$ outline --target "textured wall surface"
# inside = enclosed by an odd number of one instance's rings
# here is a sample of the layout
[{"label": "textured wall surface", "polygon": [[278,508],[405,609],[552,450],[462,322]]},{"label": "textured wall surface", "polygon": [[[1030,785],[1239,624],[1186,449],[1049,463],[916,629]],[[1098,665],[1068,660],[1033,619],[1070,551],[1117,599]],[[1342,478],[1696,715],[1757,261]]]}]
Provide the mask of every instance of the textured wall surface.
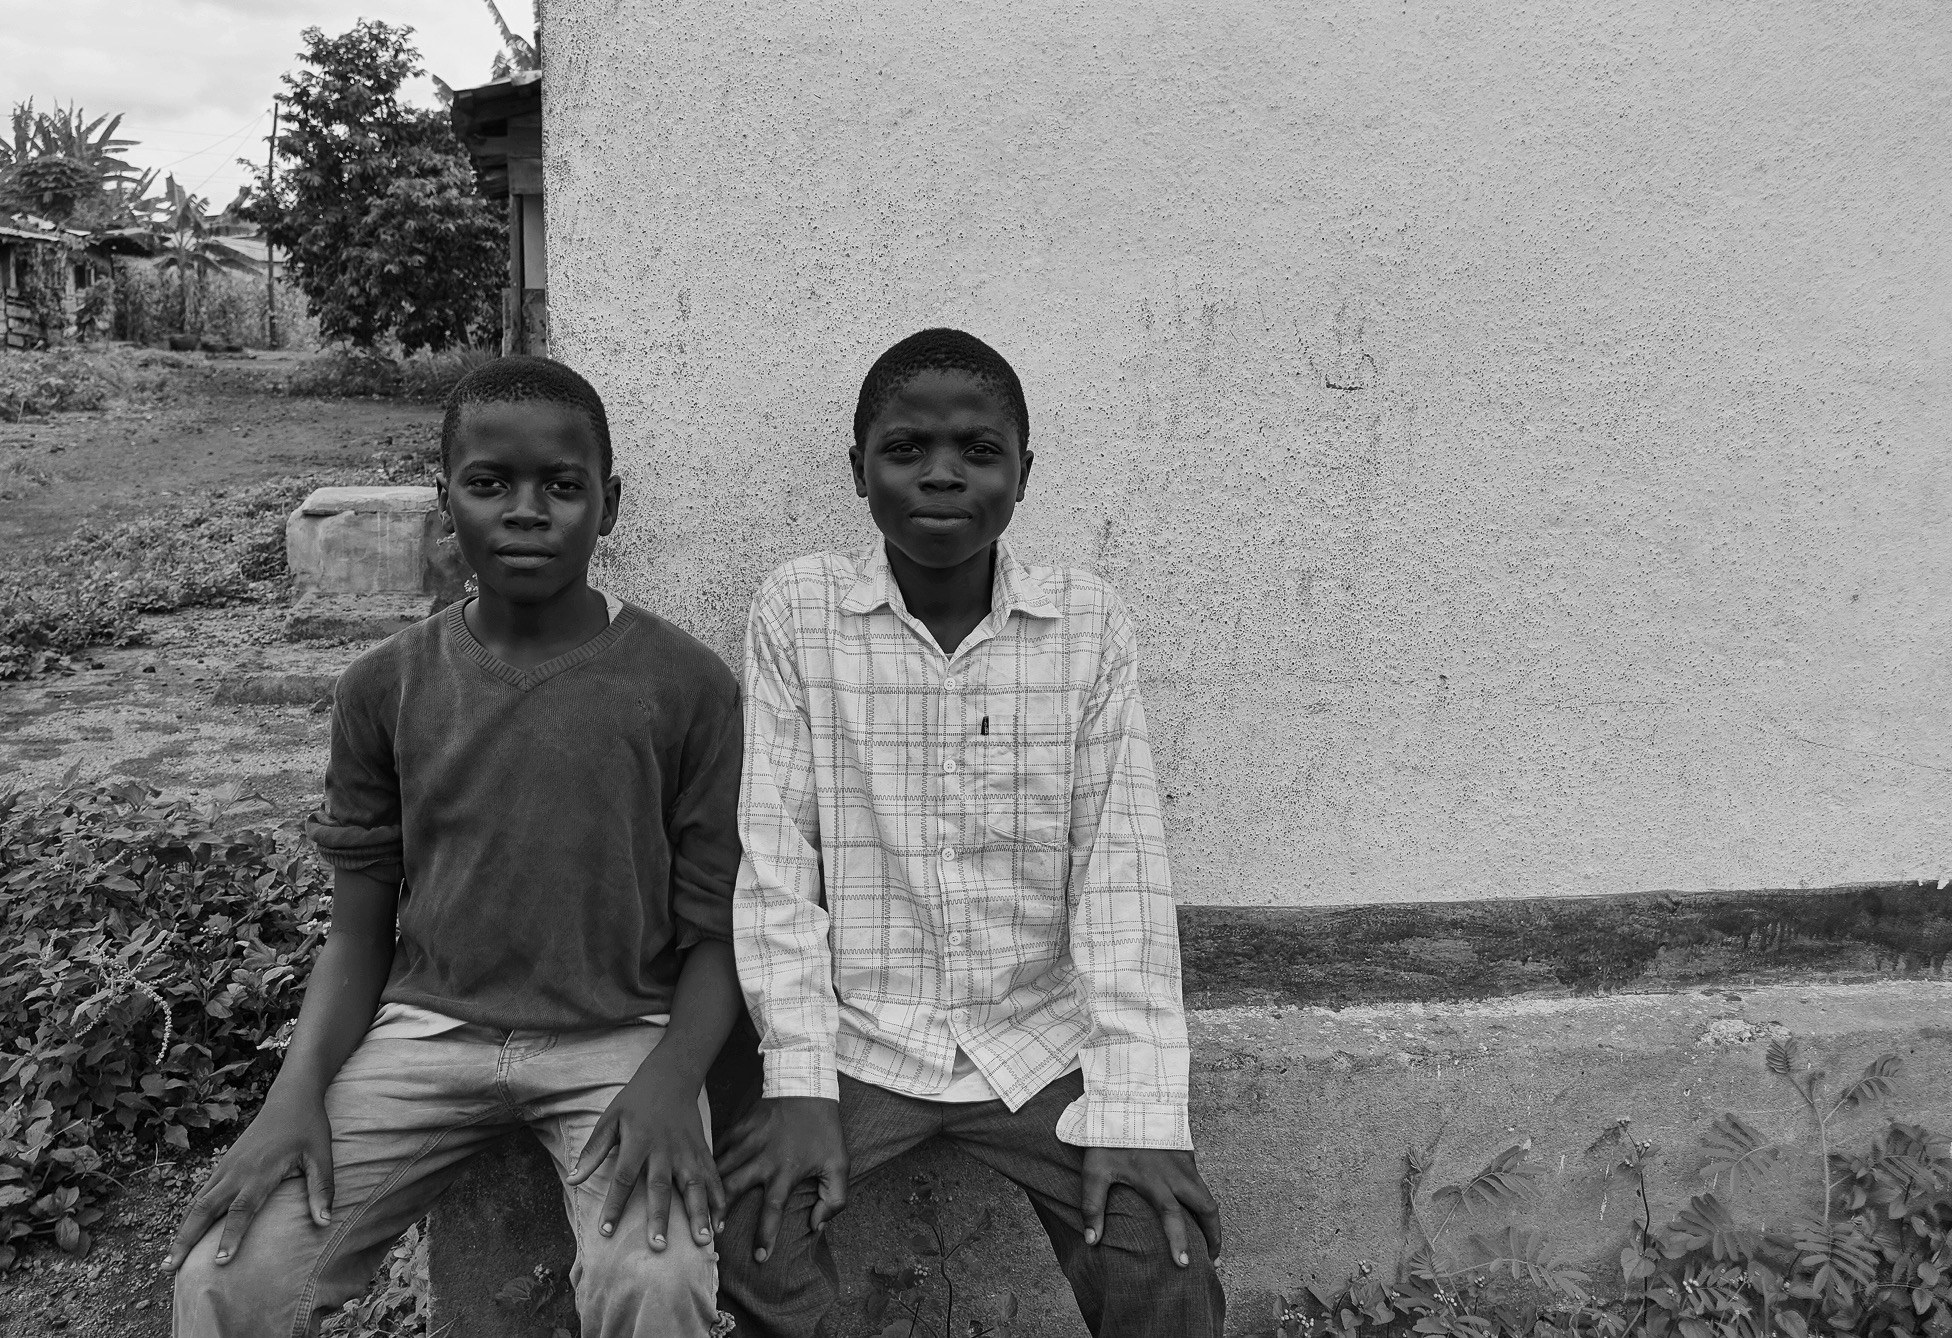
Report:
[{"label": "textured wall surface", "polygon": [[991,339],[1024,374],[1040,458],[1015,537],[1035,557],[1101,566],[1135,605],[1183,899],[1242,904],[1836,884],[1952,871],[1952,484],[1944,444],[1952,403],[1952,20],[1936,0],[1683,3],[1115,0],[840,5],[544,0],[553,345],[608,396],[627,492],[609,580],[733,655],[748,591],[776,560],[870,533],[842,462],[858,378],[881,347],[923,324],[955,323]]}]

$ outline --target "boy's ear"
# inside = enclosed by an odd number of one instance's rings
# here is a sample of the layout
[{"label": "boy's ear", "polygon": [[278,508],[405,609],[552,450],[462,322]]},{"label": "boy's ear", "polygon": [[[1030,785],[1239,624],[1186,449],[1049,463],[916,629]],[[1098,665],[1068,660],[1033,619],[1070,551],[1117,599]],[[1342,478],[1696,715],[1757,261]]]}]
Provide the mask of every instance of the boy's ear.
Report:
[{"label": "boy's ear", "polygon": [[621,478],[613,474],[603,483],[603,512],[599,527],[599,536],[606,536],[611,533],[619,514],[621,490]]},{"label": "boy's ear", "polygon": [[1021,449],[1021,466],[1019,484],[1016,494],[1016,501],[1022,503],[1026,494],[1028,481],[1035,458],[1034,452],[1026,447]]},{"label": "boy's ear", "polygon": [[441,532],[445,537],[455,534],[455,526],[449,509],[447,484],[444,476],[436,479],[437,499],[437,510]]},{"label": "boy's ear", "polygon": [[849,448],[848,455],[857,497],[866,498],[867,490],[864,471],[864,449],[859,443]]}]

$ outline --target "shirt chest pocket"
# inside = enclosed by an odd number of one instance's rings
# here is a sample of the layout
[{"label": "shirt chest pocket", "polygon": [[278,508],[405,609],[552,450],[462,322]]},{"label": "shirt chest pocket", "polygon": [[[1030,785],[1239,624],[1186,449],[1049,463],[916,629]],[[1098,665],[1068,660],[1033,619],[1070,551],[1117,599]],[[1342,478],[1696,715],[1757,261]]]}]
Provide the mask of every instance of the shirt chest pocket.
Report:
[{"label": "shirt chest pocket", "polygon": [[1070,823],[1073,755],[1067,698],[1058,692],[1021,693],[988,708],[988,733],[977,737],[972,754],[979,773],[975,779],[985,827],[1001,842],[1045,849],[1067,849]]}]

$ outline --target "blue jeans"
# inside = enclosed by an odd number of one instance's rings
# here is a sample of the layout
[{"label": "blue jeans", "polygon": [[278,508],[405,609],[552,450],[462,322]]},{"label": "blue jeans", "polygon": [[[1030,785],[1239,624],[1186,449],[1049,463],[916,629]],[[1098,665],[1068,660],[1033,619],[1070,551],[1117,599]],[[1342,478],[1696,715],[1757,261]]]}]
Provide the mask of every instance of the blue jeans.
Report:
[{"label": "blue jeans", "polygon": [[[1108,1197],[1104,1239],[1094,1247],[1084,1244],[1081,1206],[1083,1152],[1055,1136],[1056,1119],[1084,1090],[1080,1073],[1056,1079],[1014,1114],[1002,1102],[946,1103],[914,1099],[841,1075],[839,1100],[852,1182],[932,1137],[943,1136],[1025,1189],[1092,1333],[1107,1338],[1220,1338],[1226,1304],[1197,1223],[1188,1217],[1189,1267],[1174,1264],[1155,1210],[1133,1190],[1118,1184]],[[772,1253],[763,1265],[751,1259],[763,1197],[757,1189],[732,1206],[720,1243],[722,1284],[727,1310],[737,1318],[739,1338],[831,1338],[840,1331],[829,1313],[838,1292],[838,1271],[824,1236],[810,1230],[816,1186],[809,1180],[790,1196]]]},{"label": "blue jeans", "polygon": [[[214,1263],[222,1219],[192,1249],[174,1281],[175,1338],[305,1338],[316,1333],[325,1312],[363,1294],[388,1249],[461,1174],[469,1157],[518,1126],[532,1129],[564,1175],[609,1104],[663,1036],[661,1026],[634,1025],[573,1033],[505,1032],[472,1025],[431,1037],[365,1040],[327,1089],[326,1106],[333,1133],[335,1192],[330,1225],[319,1228],[309,1217],[302,1178],[286,1179],[260,1209],[238,1253],[224,1265]],[[646,1195],[634,1192],[613,1236],[606,1238],[596,1229],[615,1165],[613,1156],[588,1181],[563,1193],[578,1252],[571,1276],[583,1332],[589,1338],[706,1338],[717,1322],[715,1252],[694,1242],[686,1230],[669,1231],[666,1250],[655,1254],[647,1244]]]}]

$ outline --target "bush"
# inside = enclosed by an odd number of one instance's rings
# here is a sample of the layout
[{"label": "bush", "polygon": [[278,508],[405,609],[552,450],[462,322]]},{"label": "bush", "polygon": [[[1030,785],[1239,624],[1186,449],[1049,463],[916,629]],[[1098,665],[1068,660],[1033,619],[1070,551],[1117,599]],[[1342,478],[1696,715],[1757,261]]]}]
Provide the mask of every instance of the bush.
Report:
[{"label": "bush", "polygon": [[23,416],[100,408],[111,399],[154,395],[163,392],[166,382],[165,367],[181,361],[135,350],[68,347],[49,351],[13,351],[0,356],[0,419],[18,422]]},{"label": "bush", "polygon": [[495,351],[471,346],[418,355],[398,361],[372,351],[340,350],[318,357],[292,373],[285,383],[287,394],[315,397],[402,397],[425,402],[442,403],[462,376],[500,355]]},{"label": "bush", "polygon": [[200,324],[200,332],[215,344],[232,344],[251,349],[267,348],[266,308],[276,295],[277,348],[313,348],[318,343],[316,322],[308,315],[304,295],[284,279],[282,265],[276,288],[269,293],[262,275],[221,272],[205,277],[200,317],[193,299],[190,312],[185,313],[183,287],[175,276],[159,271],[153,262],[123,261],[115,265],[111,299],[101,304],[112,312],[113,331],[118,338],[145,345],[160,345],[169,334],[183,333]]},{"label": "bush", "polygon": [[278,1037],[294,1016],[329,907],[329,878],[290,831],[240,825],[225,816],[235,788],[200,810],[136,783],[72,787],[35,802],[15,794],[0,798],[0,1270],[11,1265],[23,1243],[45,1237],[73,1255],[86,1254],[108,1168],[141,1155],[187,1150],[202,1131],[236,1123],[261,1099],[277,1069]]},{"label": "bush", "polygon": [[434,403],[444,403],[458,382],[471,371],[501,356],[497,351],[475,347],[459,347],[405,359],[401,367],[401,393],[410,399]]}]

